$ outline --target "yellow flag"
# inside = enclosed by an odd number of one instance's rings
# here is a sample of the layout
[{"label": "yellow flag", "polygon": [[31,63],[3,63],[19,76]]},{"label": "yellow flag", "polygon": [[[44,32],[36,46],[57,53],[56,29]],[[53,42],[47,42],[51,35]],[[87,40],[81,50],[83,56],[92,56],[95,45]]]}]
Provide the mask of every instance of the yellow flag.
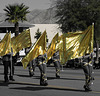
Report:
[{"label": "yellow flag", "polygon": [[31,61],[40,55],[42,55],[46,53],[46,31],[44,31],[44,32],[37,41],[30,51],[22,60],[23,67],[26,68],[30,61]]},{"label": "yellow flag", "polygon": [[12,38],[11,40],[11,44],[13,51],[13,56],[15,56],[17,52],[18,52],[24,48],[30,47],[31,45],[31,39],[30,34],[30,30],[26,30],[24,31],[20,34],[17,36]]},{"label": "yellow flag", "polygon": [[59,40],[59,44],[60,56],[61,64],[63,64],[69,60],[72,59],[77,58],[86,54],[86,53],[90,53],[93,52],[93,40],[94,30],[94,26],[90,26],[84,31],[80,31],[72,33],[73,32],[66,33],[60,36],[58,42]]},{"label": "yellow flag", "polygon": [[11,53],[11,31],[10,33],[6,33],[4,37],[0,42],[0,56],[7,55],[5,54]]},{"label": "yellow flag", "polygon": [[57,48],[58,40],[58,33],[53,37],[50,47],[48,48],[47,55],[47,62],[49,60],[58,49],[57,50],[58,46]]}]

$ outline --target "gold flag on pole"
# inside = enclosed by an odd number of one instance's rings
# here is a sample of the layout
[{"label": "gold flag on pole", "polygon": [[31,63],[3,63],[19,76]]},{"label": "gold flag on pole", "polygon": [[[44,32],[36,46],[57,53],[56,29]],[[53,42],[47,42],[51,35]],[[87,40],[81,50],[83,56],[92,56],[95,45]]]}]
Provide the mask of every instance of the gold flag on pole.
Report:
[{"label": "gold flag on pole", "polygon": [[22,59],[22,63],[24,68],[25,69],[29,63],[31,61],[40,55],[42,55],[46,53],[46,31],[44,31],[42,35],[40,37],[35,44],[31,49],[29,53]]},{"label": "gold flag on pole", "polygon": [[6,33],[4,37],[0,42],[0,56],[6,55],[7,54],[11,52],[11,31],[10,33]]},{"label": "gold flag on pole", "polygon": [[58,45],[57,47],[58,41],[58,33],[53,37],[50,47],[48,48],[47,55],[47,62],[49,60],[58,49]]},{"label": "gold flag on pole", "polygon": [[17,36],[12,38],[11,40],[11,44],[13,51],[13,56],[15,56],[17,52],[18,52],[24,48],[30,47],[32,43],[31,43],[30,30],[26,30],[24,31]]},{"label": "gold flag on pole", "polygon": [[59,40],[59,46],[60,56],[61,64],[65,64],[68,60],[80,57],[88,53],[94,52],[93,51],[93,42],[94,30],[94,26],[92,26],[94,25],[90,26],[84,31],[80,31],[72,33],[74,32],[72,32],[66,33],[60,36],[58,42]]}]

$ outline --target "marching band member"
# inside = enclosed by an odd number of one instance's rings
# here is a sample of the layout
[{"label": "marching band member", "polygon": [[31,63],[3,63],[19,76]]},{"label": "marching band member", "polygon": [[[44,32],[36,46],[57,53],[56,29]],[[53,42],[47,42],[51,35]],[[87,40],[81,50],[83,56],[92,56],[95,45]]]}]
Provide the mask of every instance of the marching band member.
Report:
[{"label": "marching band member", "polygon": [[92,75],[93,67],[93,53],[89,54],[87,54],[84,56],[83,57],[82,61],[83,59],[82,63],[82,67],[84,71],[85,77],[85,83],[84,87],[85,91],[92,91],[91,86],[91,84],[94,82],[92,82],[94,79]]}]

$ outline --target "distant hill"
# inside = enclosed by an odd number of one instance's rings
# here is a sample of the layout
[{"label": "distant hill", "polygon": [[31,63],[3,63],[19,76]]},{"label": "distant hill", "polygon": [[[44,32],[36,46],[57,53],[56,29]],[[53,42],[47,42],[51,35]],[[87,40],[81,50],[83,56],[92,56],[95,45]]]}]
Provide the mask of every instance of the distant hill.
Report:
[{"label": "distant hill", "polygon": [[[42,10],[36,9],[32,11],[28,14],[27,15],[27,20],[29,21],[26,21],[32,24],[55,24],[56,20],[54,17],[55,15],[55,9],[51,8],[49,9]],[[5,20],[5,14],[4,13],[0,13],[0,22]]]},{"label": "distant hill", "polygon": [[0,22],[4,21],[6,17],[4,13],[0,13]]},{"label": "distant hill", "polygon": [[28,22],[35,24],[55,24],[56,20],[54,17],[55,16],[55,12],[54,9],[38,10],[36,9],[32,11],[27,15]]}]

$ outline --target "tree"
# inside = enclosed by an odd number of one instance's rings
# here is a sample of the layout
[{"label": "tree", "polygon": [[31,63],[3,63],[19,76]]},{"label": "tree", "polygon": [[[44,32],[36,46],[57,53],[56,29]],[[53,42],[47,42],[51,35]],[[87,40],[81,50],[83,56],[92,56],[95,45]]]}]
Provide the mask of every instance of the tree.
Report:
[{"label": "tree", "polygon": [[38,28],[36,33],[35,34],[34,38],[37,40],[38,40],[42,33],[38,30],[40,29]]},{"label": "tree", "polygon": [[70,32],[72,31],[83,30],[85,29],[93,23],[96,25],[94,26],[97,26],[99,22],[97,22],[99,17],[100,11],[100,0],[56,0],[56,16],[55,16],[57,19],[57,23],[60,24],[60,28],[61,28],[63,33],[65,33],[69,31]]},{"label": "tree", "polygon": [[[35,36],[34,37],[37,41],[39,38],[42,34],[39,29],[38,27],[36,34],[35,32]],[[46,42],[48,42],[48,39],[46,34],[46,39],[47,37]]]},{"label": "tree", "polygon": [[29,12],[28,8],[29,9],[30,8],[26,6],[22,3],[23,4],[16,4],[10,5],[10,4],[7,6],[6,7],[4,10],[6,13],[4,14],[8,17],[4,20],[7,20],[9,22],[14,23],[15,27],[15,35],[16,37],[19,33],[19,21],[23,21],[21,22],[28,20],[26,18],[26,14],[30,13]]},{"label": "tree", "polygon": [[97,48],[96,61],[98,61],[98,41],[96,40],[100,40],[100,39],[97,38],[100,38],[100,31],[99,33],[100,27],[99,28],[100,24],[100,0],[56,0],[56,15],[55,17],[57,18],[57,22],[60,26],[60,29],[61,27],[63,33],[72,32],[70,31],[84,30],[93,23],[94,23],[95,27],[94,25],[95,32],[94,33],[95,44]]}]

